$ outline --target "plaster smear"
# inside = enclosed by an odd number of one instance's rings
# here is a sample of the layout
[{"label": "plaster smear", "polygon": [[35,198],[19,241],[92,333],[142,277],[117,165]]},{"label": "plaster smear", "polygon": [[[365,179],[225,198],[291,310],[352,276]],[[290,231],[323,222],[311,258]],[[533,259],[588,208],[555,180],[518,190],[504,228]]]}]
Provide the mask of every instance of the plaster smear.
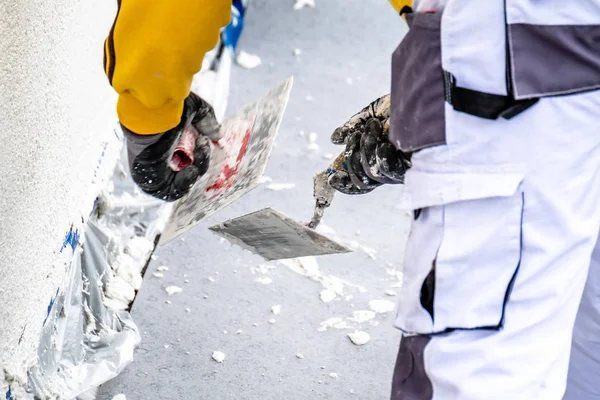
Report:
[{"label": "plaster smear", "polygon": [[358,323],[363,323],[371,320],[376,317],[376,313],[374,311],[366,310],[357,310],[352,313],[352,317],[348,318],[351,321]]},{"label": "plaster smear", "polygon": [[[366,292],[366,288],[351,283],[334,276],[328,275],[324,275],[321,271],[315,257],[309,256],[311,257],[303,257],[295,259],[283,260],[277,261],[294,272],[298,274],[306,277],[321,284],[323,288],[333,293],[337,296],[344,296],[346,286],[355,288],[362,292]],[[330,294],[326,294],[324,298],[329,298]]]},{"label": "plaster smear", "polygon": [[320,323],[320,327],[316,330],[320,332],[324,332],[328,329],[331,328],[340,329],[344,329],[351,328],[351,327],[343,318],[339,317],[332,317]]},{"label": "plaster smear", "polygon": [[108,281],[104,287],[104,294],[105,296],[103,302],[105,306],[117,310],[126,310],[135,297],[135,289],[129,282],[118,276],[113,276]]},{"label": "plaster smear", "polygon": [[268,285],[272,283],[273,282],[271,278],[269,277],[259,277],[254,280],[254,281],[261,284]]},{"label": "plaster smear", "polygon": [[122,239],[114,236],[108,246],[109,251],[113,252],[115,261],[111,264],[111,271],[112,275],[108,280],[104,288],[104,297],[103,301],[106,306],[118,310],[126,310],[134,299],[137,291],[140,289],[142,282],[139,260],[147,259],[153,248],[153,243],[148,239],[141,237],[136,237],[128,241],[124,246],[120,244]]}]

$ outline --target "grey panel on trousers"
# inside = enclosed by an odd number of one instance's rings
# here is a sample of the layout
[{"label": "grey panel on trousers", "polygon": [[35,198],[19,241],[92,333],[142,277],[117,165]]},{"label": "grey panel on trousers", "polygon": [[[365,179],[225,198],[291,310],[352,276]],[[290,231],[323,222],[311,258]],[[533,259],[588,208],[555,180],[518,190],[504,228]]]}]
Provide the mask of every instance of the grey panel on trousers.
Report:
[{"label": "grey panel on trousers", "polygon": [[411,29],[394,52],[392,58],[392,76],[390,124],[390,137],[393,144],[402,151],[410,152],[429,147],[446,143],[445,130],[445,100],[443,72],[441,61],[441,14],[418,13],[406,15]]},{"label": "grey panel on trousers", "polygon": [[512,24],[508,26],[512,69],[512,81],[515,99],[520,99],[572,93],[600,88],[600,25],[552,25]]},{"label": "grey panel on trousers", "polygon": [[225,238],[232,243],[261,256],[267,260],[277,260],[309,256],[345,253],[353,251],[310,228],[305,224],[296,221],[270,208],[267,208],[259,211],[226,221],[221,224],[210,227],[212,231]]},{"label": "grey panel on trousers", "polygon": [[433,397],[433,390],[431,382],[426,372],[424,357],[424,350],[431,338],[424,335],[418,335],[416,336],[405,336],[402,338],[394,372],[393,379],[391,400],[431,400]]}]

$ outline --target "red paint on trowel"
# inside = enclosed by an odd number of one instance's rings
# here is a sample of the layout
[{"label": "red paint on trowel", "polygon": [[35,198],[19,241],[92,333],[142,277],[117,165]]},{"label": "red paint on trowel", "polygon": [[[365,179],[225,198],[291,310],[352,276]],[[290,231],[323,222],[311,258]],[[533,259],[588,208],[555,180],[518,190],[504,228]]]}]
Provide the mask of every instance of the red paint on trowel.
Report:
[{"label": "red paint on trowel", "polygon": [[252,130],[248,129],[245,134],[239,151],[236,160],[235,166],[232,168],[229,164],[225,164],[225,165],[221,174],[215,183],[207,188],[206,191],[209,191],[221,189],[227,187],[227,188],[231,187],[231,178],[237,174],[239,170],[240,164],[245,154],[250,140],[251,131]]}]

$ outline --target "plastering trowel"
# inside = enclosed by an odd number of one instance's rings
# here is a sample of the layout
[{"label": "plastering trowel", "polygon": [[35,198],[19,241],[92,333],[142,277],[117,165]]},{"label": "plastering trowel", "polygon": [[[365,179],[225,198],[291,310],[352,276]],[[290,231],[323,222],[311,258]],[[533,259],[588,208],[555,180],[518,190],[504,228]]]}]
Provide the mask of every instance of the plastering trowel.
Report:
[{"label": "plastering trowel", "polygon": [[267,260],[276,260],[310,256],[347,253],[353,251],[347,247],[319,233],[315,229],[321,221],[325,209],[331,205],[335,191],[328,183],[328,176],[344,158],[342,153],[332,164],[330,168],[314,176],[313,181],[315,206],[312,219],[309,223],[303,223],[292,219],[270,208],[266,208],[262,210],[229,220],[209,228],[232,243],[261,256]]},{"label": "plastering trowel", "polygon": [[211,167],[207,173],[198,180],[188,194],[174,204],[170,217],[161,236],[161,245],[169,242],[199,223],[242,197],[258,186],[279,129],[288,101],[293,79],[289,78],[272,89],[264,96],[225,120],[221,125],[221,139],[213,145],[211,156]]}]

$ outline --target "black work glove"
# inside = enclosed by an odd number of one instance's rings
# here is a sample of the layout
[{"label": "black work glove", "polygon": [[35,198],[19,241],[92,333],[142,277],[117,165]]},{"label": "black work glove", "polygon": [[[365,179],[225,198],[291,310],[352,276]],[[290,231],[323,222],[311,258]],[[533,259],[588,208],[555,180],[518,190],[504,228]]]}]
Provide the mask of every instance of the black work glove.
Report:
[{"label": "black work glove", "polygon": [[144,192],[159,199],[167,201],[174,201],[188,193],[196,180],[206,173],[209,167],[211,147],[210,141],[219,139],[219,125],[216,119],[213,108],[193,92],[184,101],[184,107],[180,123],[174,128],[163,133],[148,135],[139,135],[122,126],[127,142],[129,165],[133,180]]},{"label": "black work glove", "polygon": [[367,193],[384,184],[403,184],[406,170],[410,168],[410,156],[396,149],[394,145],[388,139],[390,111],[390,95],[385,95],[371,103],[334,131],[330,140],[335,144],[346,144],[346,150],[341,162],[334,162],[329,179],[329,184],[337,190],[345,194],[362,194]]}]

